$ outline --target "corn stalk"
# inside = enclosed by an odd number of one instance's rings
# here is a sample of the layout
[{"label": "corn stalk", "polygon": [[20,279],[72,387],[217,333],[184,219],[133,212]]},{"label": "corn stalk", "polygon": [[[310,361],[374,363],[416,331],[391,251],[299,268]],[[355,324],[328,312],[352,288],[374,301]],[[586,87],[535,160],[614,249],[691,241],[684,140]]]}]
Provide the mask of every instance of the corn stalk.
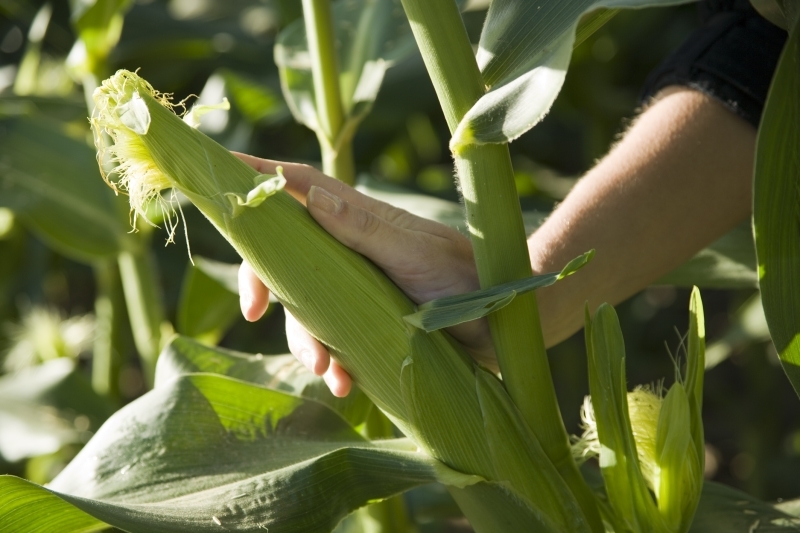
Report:
[{"label": "corn stalk", "polygon": [[[511,304],[489,316],[489,324],[505,387],[529,426],[535,433],[548,456],[576,495],[596,531],[601,531],[602,527],[596,505],[571,456],[568,438],[558,406],[543,339],[535,294],[531,292],[516,298]],[[525,232],[507,144],[465,145],[453,154],[466,209],[467,221],[475,255],[481,287],[485,288],[531,276],[531,270]],[[464,116],[485,92],[485,87],[459,12],[454,2],[427,2],[423,0],[403,0],[403,4],[452,134]]]}]

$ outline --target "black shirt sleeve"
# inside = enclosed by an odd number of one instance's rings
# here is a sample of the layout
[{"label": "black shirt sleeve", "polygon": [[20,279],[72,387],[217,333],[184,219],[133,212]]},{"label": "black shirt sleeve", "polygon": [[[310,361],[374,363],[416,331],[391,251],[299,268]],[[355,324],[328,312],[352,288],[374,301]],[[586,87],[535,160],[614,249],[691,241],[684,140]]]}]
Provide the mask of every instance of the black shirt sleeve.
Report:
[{"label": "black shirt sleeve", "polygon": [[662,89],[671,85],[681,85],[698,90],[718,100],[743,119],[758,127],[772,76],[788,34],[759,15],[747,0],[703,0],[699,6],[702,25],[686,41],[649,75],[644,86],[641,101],[646,102]]}]

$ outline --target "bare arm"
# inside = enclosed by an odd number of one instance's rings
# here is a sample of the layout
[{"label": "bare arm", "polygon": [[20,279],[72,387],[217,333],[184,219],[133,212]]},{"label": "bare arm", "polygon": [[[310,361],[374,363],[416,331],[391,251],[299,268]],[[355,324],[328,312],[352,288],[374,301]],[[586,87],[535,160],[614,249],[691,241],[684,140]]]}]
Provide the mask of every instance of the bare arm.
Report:
[{"label": "bare arm", "polygon": [[540,229],[528,239],[533,272],[556,271],[574,257],[593,247],[597,252],[594,259],[582,272],[538,293],[545,339],[548,345],[556,344],[581,328],[583,324],[583,304],[587,299],[592,310],[605,301],[616,305],[675,268],[747,217],[751,211],[751,184],[756,132],[753,127],[710,98],[694,90],[672,87],[664,90],[634,124],[619,143],[581,180]]},{"label": "bare arm", "polygon": [[[547,345],[554,345],[582,328],[584,301],[594,308],[603,302],[617,304],[689,259],[692,255],[747,217],[751,209],[751,178],[756,131],[718,103],[696,91],[677,87],[665,89],[605,158],[586,175],[537,232],[528,239],[533,273],[557,271],[573,258],[593,247],[597,252],[593,261],[580,273],[539,292],[540,313]],[[313,184],[329,192],[344,203],[337,211],[326,210],[329,195],[311,192],[308,204],[311,215],[336,238],[376,262],[416,302],[477,289],[477,276],[468,241],[454,231],[372,200],[308,167],[287,164],[286,175],[293,193],[303,200]],[[350,377],[330,358],[325,348],[290,317],[286,318],[290,349],[311,371],[323,376],[336,395],[345,395],[350,389]],[[240,274],[241,309],[248,320],[255,320],[266,310],[268,292],[245,263]],[[484,320],[459,326],[451,332],[485,365],[491,357],[491,345]],[[276,163],[243,156],[243,160],[264,172],[272,171]]]}]

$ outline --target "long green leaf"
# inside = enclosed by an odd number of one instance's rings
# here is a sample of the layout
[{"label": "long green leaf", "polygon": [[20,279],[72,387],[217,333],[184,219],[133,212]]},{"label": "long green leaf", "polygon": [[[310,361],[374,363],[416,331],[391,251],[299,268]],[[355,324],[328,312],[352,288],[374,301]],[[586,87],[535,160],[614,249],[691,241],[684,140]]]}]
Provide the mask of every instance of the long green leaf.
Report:
[{"label": "long green leaf", "polygon": [[72,510],[50,499],[51,506],[58,505],[52,514],[35,513],[21,518],[15,500],[0,509],[0,530],[46,528],[69,516],[77,517],[75,507],[107,523],[131,532],[227,531],[329,532],[345,515],[369,501],[384,498],[420,484],[438,481],[463,487],[480,479],[456,473],[421,453],[406,439],[369,443],[324,404],[219,376],[199,374],[184,376],[160,387],[115,414],[49,487],[51,493],[74,506]]},{"label": "long green leaf", "polygon": [[691,0],[494,0],[490,7],[481,37],[477,59],[486,85],[491,89],[465,114],[453,136],[451,147],[456,148],[473,143],[504,143],[515,139],[537,124],[549,110],[563,84],[573,48],[578,22],[583,14],[601,8],[628,8],[680,4]]},{"label": "long green leaf", "polygon": [[0,121],[0,183],[4,192],[0,196],[0,206],[10,207],[27,226],[50,245],[68,256],[84,261],[112,257],[122,250],[134,244],[125,220],[119,214],[114,195],[100,178],[94,153],[83,140],[69,136],[61,125],[38,116],[20,116]]},{"label": "long green leaf", "polygon": [[800,394],[800,95],[800,21],[795,26],[781,56],[769,93],[757,140],[754,185],[754,230],[759,268],[759,279],[765,314],[772,338],[788,377],[796,391]]},{"label": "long green leaf", "polygon": [[536,289],[546,287],[574,273],[587,264],[593,256],[594,249],[572,260],[559,272],[540,275],[510,282],[470,293],[437,299],[420,305],[417,312],[403,317],[407,322],[428,332],[449,327],[461,323],[482,318],[508,305],[517,295],[526,293]]},{"label": "long green leaf", "polygon": [[322,379],[309,371],[292,355],[274,355],[248,354],[216,347],[207,346],[187,337],[175,336],[163,349],[158,360],[155,378],[155,386],[159,387],[181,375],[202,372],[219,374],[322,402],[336,411],[352,425],[357,426],[363,423],[373,407],[372,403],[360,389],[356,387],[344,398],[334,397]]}]

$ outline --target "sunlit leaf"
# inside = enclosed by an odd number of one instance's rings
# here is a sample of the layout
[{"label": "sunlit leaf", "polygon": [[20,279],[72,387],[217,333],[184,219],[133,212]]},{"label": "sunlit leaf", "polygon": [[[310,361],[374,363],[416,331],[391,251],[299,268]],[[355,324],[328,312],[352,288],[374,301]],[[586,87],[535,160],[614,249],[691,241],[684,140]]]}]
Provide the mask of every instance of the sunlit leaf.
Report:
[{"label": "sunlit leaf", "polygon": [[514,140],[538,123],[548,112],[563,84],[573,49],[578,22],[583,14],[601,8],[626,8],[681,4],[690,0],[494,0],[490,7],[481,37],[477,58],[485,83],[490,90],[465,115],[453,136],[451,146],[455,148],[472,143],[500,143]]},{"label": "sunlit leaf", "polygon": [[[181,377],[154,390],[116,413],[48,488],[61,499],[46,502],[53,512],[20,516],[17,506],[26,501],[13,500],[0,507],[0,531],[21,524],[26,532],[35,525],[45,530],[68,516],[77,517],[76,508],[128,532],[228,531],[329,532],[348,512],[367,503],[434,480],[465,487],[479,479],[454,472],[420,452],[405,439],[369,443],[324,404],[219,376],[199,374]],[[14,478],[0,478],[0,486],[21,484]],[[44,497],[48,489],[40,488],[38,493]],[[66,508],[60,501],[73,504]]]},{"label": "sunlit leaf", "polygon": [[620,519],[628,523],[633,530],[656,531],[662,521],[646,484],[641,471],[628,408],[625,366],[625,349],[617,315],[611,306],[604,304],[599,307],[593,321],[589,316],[587,307],[585,329],[591,398],[600,446],[599,463],[609,500]]},{"label": "sunlit leaf", "polygon": [[437,299],[420,305],[417,312],[403,317],[407,322],[428,332],[452,326],[461,323],[482,318],[508,305],[517,295],[526,293],[539,288],[547,287],[579,270],[589,262],[594,254],[593,250],[574,259],[559,272],[540,275],[510,282],[470,293]]},{"label": "sunlit leaf", "polygon": [[334,409],[354,426],[362,424],[374,405],[356,386],[345,398],[334,397],[322,379],[308,370],[291,354],[277,355],[248,354],[222,348],[207,346],[186,337],[176,336],[165,347],[158,359],[155,380],[156,388],[178,376],[191,373],[204,372],[219,374],[319,401]]},{"label": "sunlit leaf", "polygon": [[796,391],[800,394],[800,97],[800,18],[798,20],[782,54],[770,89],[757,140],[754,185],[754,229],[759,269],[759,281],[765,314],[771,335],[786,372]]}]

